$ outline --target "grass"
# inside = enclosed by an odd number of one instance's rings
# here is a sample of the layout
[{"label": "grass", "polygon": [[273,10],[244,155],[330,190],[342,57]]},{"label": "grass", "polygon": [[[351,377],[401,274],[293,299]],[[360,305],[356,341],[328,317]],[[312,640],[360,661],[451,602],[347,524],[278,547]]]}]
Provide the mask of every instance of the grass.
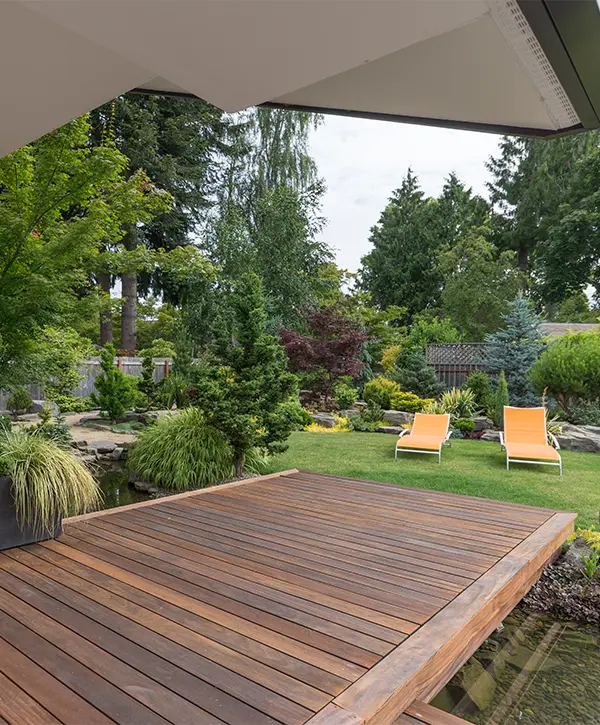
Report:
[{"label": "grass", "polygon": [[403,485],[482,497],[579,513],[577,525],[584,528],[597,523],[600,507],[600,454],[562,451],[564,474],[561,479],[555,467],[511,464],[511,471],[505,471],[505,455],[497,443],[469,440],[455,440],[450,448],[444,448],[440,466],[435,456],[404,453],[394,460],[395,437],[391,435],[347,432],[327,436],[320,433],[298,432],[292,434],[287,452],[273,459],[269,470],[276,471],[294,468],[394,483]]}]

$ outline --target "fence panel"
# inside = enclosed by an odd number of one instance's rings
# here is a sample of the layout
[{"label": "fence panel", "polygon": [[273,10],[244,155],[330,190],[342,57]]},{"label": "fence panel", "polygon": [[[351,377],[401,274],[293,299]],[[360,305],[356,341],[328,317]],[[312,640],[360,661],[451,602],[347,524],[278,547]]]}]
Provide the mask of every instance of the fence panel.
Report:
[{"label": "fence panel", "polygon": [[[72,393],[80,397],[89,397],[95,390],[95,379],[101,373],[100,358],[91,358],[83,361],[80,370],[81,379],[77,388]],[[141,372],[143,359],[132,357],[115,357],[115,364],[126,374],[141,377]],[[155,382],[161,381],[172,367],[172,358],[154,358],[154,369],[153,378]],[[25,386],[33,400],[45,400],[43,388],[39,383],[35,383]],[[10,392],[6,391],[0,391],[0,409],[5,409]]]},{"label": "fence panel", "polygon": [[462,386],[470,372],[477,370],[483,370],[487,372],[493,372],[488,365],[487,360],[491,346],[486,343],[447,343],[443,344],[431,344],[426,346],[426,361],[434,370],[438,380],[449,388]]}]

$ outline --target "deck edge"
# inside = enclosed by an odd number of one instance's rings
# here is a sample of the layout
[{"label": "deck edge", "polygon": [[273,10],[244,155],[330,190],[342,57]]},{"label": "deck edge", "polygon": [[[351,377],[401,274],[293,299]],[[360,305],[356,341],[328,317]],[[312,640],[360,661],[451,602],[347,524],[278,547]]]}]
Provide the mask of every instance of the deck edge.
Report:
[{"label": "deck edge", "polygon": [[324,710],[309,720],[306,725],[344,725],[349,722],[358,725],[391,725],[415,700],[431,698],[445,684],[516,605],[536,581],[544,567],[574,529],[575,514],[558,512],[551,517],[405,641],[398,646],[332,702],[339,708],[326,718]]},{"label": "deck edge", "polygon": [[87,513],[74,516],[63,519],[63,525],[71,524],[95,518],[154,505],[167,501],[175,501],[197,495],[206,494],[215,491],[280,477],[285,474],[289,475],[298,472],[298,469],[291,469],[283,471],[263,475],[211,486],[204,488],[187,491],[180,493],[121,506]]}]

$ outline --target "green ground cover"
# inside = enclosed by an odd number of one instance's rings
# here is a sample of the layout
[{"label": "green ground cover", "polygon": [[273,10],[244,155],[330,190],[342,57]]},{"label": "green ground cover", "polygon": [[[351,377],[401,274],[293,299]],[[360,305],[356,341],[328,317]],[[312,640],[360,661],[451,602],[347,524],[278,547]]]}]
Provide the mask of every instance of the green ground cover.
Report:
[{"label": "green ground cover", "polygon": [[297,432],[290,437],[288,451],[274,459],[271,467],[273,471],[295,468],[412,486],[576,512],[580,515],[576,524],[583,528],[597,523],[600,506],[600,454],[563,451],[564,476],[559,478],[557,467],[512,464],[509,473],[505,469],[505,454],[497,443],[469,440],[456,440],[442,453],[442,464],[438,465],[436,456],[404,453],[394,460],[395,437],[390,435],[359,433],[321,433]]}]

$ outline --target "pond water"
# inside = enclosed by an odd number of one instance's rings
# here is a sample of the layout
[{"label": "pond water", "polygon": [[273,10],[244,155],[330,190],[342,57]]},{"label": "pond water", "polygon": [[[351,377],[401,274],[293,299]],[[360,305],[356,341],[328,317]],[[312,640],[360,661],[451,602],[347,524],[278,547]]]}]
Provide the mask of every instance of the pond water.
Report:
[{"label": "pond water", "polygon": [[600,631],[586,631],[574,624],[555,620],[549,616],[536,613],[529,613],[517,608],[434,699],[431,704],[477,725],[600,725]]},{"label": "pond water", "polygon": [[107,509],[148,500],[148,494],[142,492],[138,492],[128,481],[128,475],[121,465],[116,462],[113,466],[99,470],[97,475],[97,479],[104,496],[104,502],[103,509]]}]

